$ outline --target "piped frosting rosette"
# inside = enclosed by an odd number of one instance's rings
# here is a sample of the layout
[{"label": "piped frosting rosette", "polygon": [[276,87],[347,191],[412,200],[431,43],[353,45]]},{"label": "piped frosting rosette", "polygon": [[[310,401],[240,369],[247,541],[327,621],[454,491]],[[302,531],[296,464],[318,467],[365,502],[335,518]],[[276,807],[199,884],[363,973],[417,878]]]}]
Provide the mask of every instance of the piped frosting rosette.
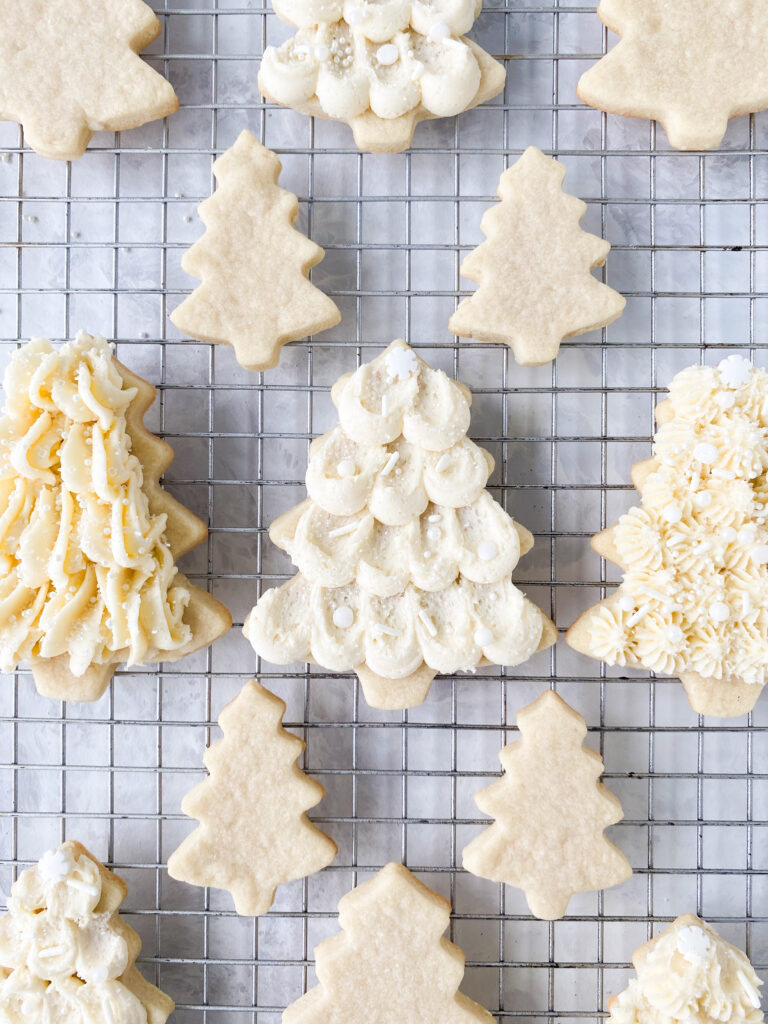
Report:
[{"label": "piped frosting rosette", "polygon": [[642,506],[631,508],[613,527],[595,539],[595,546],[623,569],[623,581],[615,594],[583,615],[568,634],[569,642],[611,665],[639,667],[683,678],[688,673],[726,685],[735,681],[760,688],[768,679],[768,374],[733,355],[715,367],[695,366],[680,372],[671,383],[669,397],[658,409],[659,428],[654,439],[653,459],[637,467],[633,476],[641,493]]},{"label": "piped frosting rosette", "polygon": [[403,342],[395,342],[378,358],[339,380],[331,392],[341,423],[312,443],[306,481],[309,499],[274,522],[269,536],[289,554],[300,573],[284,586],[266,592],[247,618],[244,631],[258,653],[275,664],[309,660],[336,671],[364,670],[384,680],[404,680],[421,671],[448,673],[473,670],[483,661],[516,666],[553,640],[548,619],[512,585],[509,578],[520,557],[532,546],[532,536],[512,520],[485,489],[493,464],[490,455],[467,438],[471,397],[467,389],[420,360]]}]

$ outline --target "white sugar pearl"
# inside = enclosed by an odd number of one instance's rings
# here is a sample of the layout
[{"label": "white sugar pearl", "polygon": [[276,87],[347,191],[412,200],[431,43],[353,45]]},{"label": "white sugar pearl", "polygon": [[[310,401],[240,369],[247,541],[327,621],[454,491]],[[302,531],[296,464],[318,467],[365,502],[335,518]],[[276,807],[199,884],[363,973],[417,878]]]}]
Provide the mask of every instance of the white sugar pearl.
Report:
[{"label": "white sugar pearl", "polygon": [[724,411],[734,407],[736,400],[736,396],[731,392],[721,392],[716,394],[714,399],[717,405]]},{"label": "white sugar pearl", "polygon": [[709,617],[715,622],[725,622],[730,616],[730,612],[728,606],[722,602],[714,602],[709,608]]},{"label": "white sugar pearl", "polygon": [[746,526],[738,531],[737,535],[737,539],[740,544],[745,545],[750,544],[754,538],[754,527]]},{"label": "white sugar pearl", "polygon": [[489,561],[495,558],[498,553],[498,547],[494,542],[488,541],[483,541],[478,545],[477,554],[481,561]]},{"label": "white sugar pearl", "polygon": [[671,503],[665,507],[662,513],[665,520],[671,523],[678,523],[682,518],[682,511],[679,506],[673,503]]},{"label": "white sugar pearl", "polygon": [[633,610],[635,606],[634,600],[628,595],[622,595],[619,600],[619,608],[625,612],[629,612]]},{"label": "white sugar pearl", "polygon": [[388,43],[379,47],[376,53],[376,56],[379,63],[386,66],[394,64],[399,59],[399,52],[397,48],[394,44]]},{"label": "white sugar pearl", "polygon": [[427,531],[427,538],[433,541],[439,540],[441,536],[441,530],[437,527],[429,527]]},{"label": "white sugar pearl", "polygon": [[727,526],[721,530],[720,535],[721,539],[726,543],[732,543],[737,537],[737,532],[733,527]]},{"label": "white sugar pearl", "polygon": [[430,42],[439,42],[447,38],[451,33],[449,25],[443,21],[437,21],[429,30],[427,37]]},{"label": "white sugar pearl", "polygon": [[494,638],[493,634],[487,627],[479,627],[474,634],[474,641],[477,646],[482,647],[486,646],[492,642]]},{"label": "white sugar pearl", "polygon": [[706,509],[712,502],[712,494],[708,491],[702,491],[694,494],[694,503],[698,509]]},{"label": "white sugar pearl", "polygon": [[676,644],[681,643],[684,637],[682,629],[676,625],[672,625],[667,629],[666,634],[667,638],[671,643]]},{"label": "white sugar pearl", "polygon": [[752,549],[751,556],[752,561],[759,565],[768,564],[768,545],[758,545]]},{"label": "white sugar pearl", "polygon": [[346,629],[350,627],[354,621],[354,614],[350,608],[343,606],[336,609],[333,614],[333,622],[336,627]]},{"label": "white sugar pearl", "polygon": [[717,449],[713,444],[706,442],[701,442],[693,449],[693,458],[705,465],[712,464],[717,458],[718,453]]},{"label": "white sugar pearl", "polygon": [[356,468],[355,463],[352,459],[343,459],[338,463],[337,470],[339,477],[346,478],[353,476],[355,473]]}]

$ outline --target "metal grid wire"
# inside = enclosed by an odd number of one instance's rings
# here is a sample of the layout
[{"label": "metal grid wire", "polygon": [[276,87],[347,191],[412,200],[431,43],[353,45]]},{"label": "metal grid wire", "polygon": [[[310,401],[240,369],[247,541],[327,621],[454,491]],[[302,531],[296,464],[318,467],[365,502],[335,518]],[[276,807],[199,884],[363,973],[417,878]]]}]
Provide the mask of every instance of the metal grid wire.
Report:
[{"label": "metal grid wire", "polygon": [[[691,713],[678,682],[603,669],[560,644],[514,672],[484,669],[475,676],[437,680],[425,705],[403,714],[368,709],[353,678],[258,666],[238,627],[259,593],[292,572],[265,534],[274,516],[301,499],[309,440],[336,422],[328,393],[332,380],[401,335],[474,389],[471,435],[497,457],[491,490],[536,536],[536,548],[518,567],[517,581],[564,628],[616,578],[588,547],[588,538],[632,503],[629,467],[648,454],[655,398],[678,369],[737,349],[765,363],[768,116],[733,121],[722,150],[706,155],[669,152],[663,131],[645,122],[608,118],[577,103],[573,86],[609,42],[592,8],[571,2],[487,4],[472,33],[509,70],[505,96],[459,118],[420,125],[412,152],[394,156],[358,155],[347,128],[263,105],[255,85],[259,54],[289,31],[255,0],[164,0],[162,36],[147,58],[175,84],[183,107],[171,120],[118,136],[99,135],[82,161],[56,164],[25,150],[17,126],[0,125],[0,337],[5,358],[28,336],[71,337],[80,327],[116,338],[121,359],[160,388],[151,423],[177,451],[166,485],[211,523],[209,541],[185,560],[185,570],[231,606],[237,627],[213,649],[163,669],[123,673],[95,705],[62,705],[39,698],[25,673],[0,688],[2,885],[63,837],[79,838],[117,869],[131,886],[125,913],[143,937],[142,970],[175,998],[177,1022],[278,1022],[283,1007],[314,982],[312,947],[337,930],[336,901],[389,859],[401,859],[453,902],[452,936],[468,954],[465,990],[502,1020],[595,1017],[625,982],[632,950],[673,916],[690,910],[705,916],[764,969],[768,966],[764,824],[768,804],[765,700],[748,719],[704,722]],[[327,252],[313,277],[342,307],[343,322],[314,343],[288,346],[277,369],[262,377],[239,369],[230,350],[189,342],[173,331],[166,315],[194,283],[179,270],[181,251],[202,232],[194,207],[212,190],[211,163],[246,126],[281,154],[284,184],[301,197],[301,225]],[[273,912],[258,920],[237,918],[227,897],[170,881],[164,861],[193,824],[179,814],[180,797],[202,776],[201,756],[221,708],[254,672],[288,702],[287,723],[307,741],[306,766],[329,790],[313,818],[339,842],[340,855],[328,871],[281,889]],[[471,796],[498,772],[497,751],[513,737],[515,712],[551,685],[584,714],[627,818],[611,832],[633,861],[634,878],[621,888],[574,898],[567,919],[551,924],[532,920],[520,894],[458,871],[462,847],[483,825]],[[478,242],[480,213],[494,200],[499,172],[531,142],[567,164],[566,189],[589,200],[586,226],[612,242],[606,279],[629,298],[625,316],[609,329],[566,342],[553,366],[523,370],[499,346],[459,345],[445,327],[465,284],[457,273],[463,254]]]}]

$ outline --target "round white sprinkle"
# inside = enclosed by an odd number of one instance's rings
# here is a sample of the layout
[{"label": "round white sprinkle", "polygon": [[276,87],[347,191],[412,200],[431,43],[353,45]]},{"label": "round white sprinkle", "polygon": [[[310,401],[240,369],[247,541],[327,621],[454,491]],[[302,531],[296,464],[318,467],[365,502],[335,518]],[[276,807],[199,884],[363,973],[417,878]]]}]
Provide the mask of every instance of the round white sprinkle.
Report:
[{"label": "round white sprinkle", "polygon": [[324,44],[316,44],[314,47],[314,56],[317,61],[322,62],[326,61],[329,56],[329,52],[328,47]]},{"label": "round white sprinkle", "polygon": [[629,612],[635,609],[635,603],[633,599],[628,595],[623,595],[619,600],[619,607],[622,611]]},{"label": "round white sprinkle", "polygon": [[474,641],[477,646],[482,647],[486,646],[492,642],[494,638],[493,634],[487,627],[479,627],[474,634]]},{"label": "round white sprinkle", "polygon": [[663,517],[670,523],[678,523],[682,518],[682,511],[678,505],[671,503],[665,507],[662,513]]},{"label": "round white sprinkle", "polygon": [[694,503],[698,509],[702,509],[706,508],[712,503],[712,494],[708,491],[702,491],[694,494]]},{"label": "round white sprinkle", "polygon": [[738,531],[737,535],[737,539],[740,544],[745,545],[750,544],[754,538],[754,527],[746,526]]},{"label": "round white sprinkle", "polygon": [[736,530],[732,527],[726,525],[721,531],[720,535],[722,540],[726,543],[731,543],[737,538],[737,534]]},{"label": "round white sprinkle", "polygon": [[716,394],[714,399],[717,405],[723,410],[727,410],[733,407],[736,401],[736,396],[731,392],[721,392]]},{"label": "round white sprinkle", "polygon": [[376,53],[376,56],[379,63],[386,66],[394,64],[399,59],[399,52],[397,48],[394,44],[388,43],[379,47]]},{"label": "round white sprinkle", "polygon": [[489,561],[495,558],[498,553],[498,547],[494,542],[488,541],[483,541],[478,545],[477,554],[481,561]]},{"label": "round white sprinkle", "polygon": [[333,614],[333,622],[336,627],[346,629],[350,627],[354,621],[354,614],[350,608],[343,606],[336,609]]},{"label": "round white sprinkle", "polygon": [[705,442],[701,442],[693,449],[693,457],[702,464],[709,465],[715,461],[718,453],[717,449],[713,444]]},{"label": "round white sprinkle", "polygon": [[751,551],[751,558],[754,563],[762,565],[768,563],[768,545],[758,545]]},{"label": "round white sprinkle", "polygon": [[730,616],[730,612],[728,606],[722,602],[714,602],[709,608],[709,614],[711,619],[716,622],[725,622]]},{"label": "round white sprinkle", "polygon": [[350,8],[345,14],[345,19],[348,25],[353,26],[359,25],[364,20],[365,14],[360,8]]},{"label": "round white sprinkle", "polygon": [[338,463],[337,470],[339,477],[346,478],[353,476],[355,473],[356,468],[355,463],[352,459],[343,459]]},{"label": "round white sprinkle", "polygon": [[667,638],[671,643],[676,644],[681,643],[684,637],[682,629],[676,625],[672,625],[667,629],[666,634]]},{"label": "round white sprinkle", "polygon": [[451,33],[449,25],[443,21],[437,21],[429,30],[427,37],[430,42],[439,42],[447,38]]}]

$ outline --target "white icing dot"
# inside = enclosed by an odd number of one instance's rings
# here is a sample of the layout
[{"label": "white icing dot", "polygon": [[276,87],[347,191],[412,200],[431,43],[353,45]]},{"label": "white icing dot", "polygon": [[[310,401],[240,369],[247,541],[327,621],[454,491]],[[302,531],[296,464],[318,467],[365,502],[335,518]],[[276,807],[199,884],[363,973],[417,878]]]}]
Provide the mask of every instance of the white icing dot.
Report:
[{"label": "white icing dot", "polygon": [[449,455],[445,452],[438,461],[435,468],[438,473],[442,473],[446,471],[451,465],[451,459]]},{"label": "white icing dot", "polygon": [[328,47],[324,44],[321,43],[314,46],[314,56],[317,61],[322,62],[326,61],[329,56],[329,52]]},{"label": "white icing dot", "polygon": [[337,470],[339,477],[346,478],[353,476],[356,470],[356,466],[354,460],[346,458],[342,460],[338,463]]},{"label": "white icing dot", "polygon": [[718,601],[709,606],[709,617],[715,622],[725,622],[730,616],[730,612],[728,606],[723,602]]},{"label": "white icing dot", "polygon": [[748,360],[741,356],[737,355],[732,355],[718,363],[718,370],[723,381],[728,386],[734,388],[740,387],[748,382],[752,371],[752,367]]},{"label": "white icing dot", "polygon": [[397,48],[394,44],[388,43],[379,47],[376,53],[377,60],[381,64],[387,66],[394,64],[399,59],[399,52]]},{"label": "white icing dot", "polygon": [[619,599],[619,607],[622,611],[629,612],[633,610],[635,606],[634,600],[628,595],[622,595]]},{"label": "white icing dot", "polygon": [[351,609],[345,606],[343,606],[336,609],[333,614],[333,622],[336,627],[346,629],[350,627],[354,621],[354,615]]},{"label": "white icing dot", "polygon": [[667,638],[671,643],[676,644],[681,643],[684,637],[682,629],[675,625],[673,625],[667,628],[666,634]]},{"label": "white icing dot", "polygon": [[427,39],[431,42],[439,42],[447,38],[451,33],[449,25],[443,21],[438,21],[432,25],[427,35]]},{"label": "white icing dot", "polygon": [[701,442],[693,449],[693,458],[703,464],[708,465],[712,463],[716,460],[718,452],[716,447],[712,444],[707,442]]},{"label": "white icing dot", "polygon": [[678,523],[682,518],[682,511],[679,506],[674,503],[669,503],[664,509],[662,513],[664,519],[671,523]]},{"label": "white icing dot", "polygon": [[477,646],[482,647],[486,646],[492,642],[494,638],[493,633],[486,627],[479,627],[474,634],[474,641]]},{"label": "white icing dot", "polygon": [[762,544],[753,548],[751,552],[751,558],[754,563],[761,565],[768,563],[768,545]]},{"label": "white icing dot", "polygon": [[498,547],[494,542],[488,541],[483,541],[478,545],[477,554],[481,561],[490,561],[496,557],[498,553]]}]

